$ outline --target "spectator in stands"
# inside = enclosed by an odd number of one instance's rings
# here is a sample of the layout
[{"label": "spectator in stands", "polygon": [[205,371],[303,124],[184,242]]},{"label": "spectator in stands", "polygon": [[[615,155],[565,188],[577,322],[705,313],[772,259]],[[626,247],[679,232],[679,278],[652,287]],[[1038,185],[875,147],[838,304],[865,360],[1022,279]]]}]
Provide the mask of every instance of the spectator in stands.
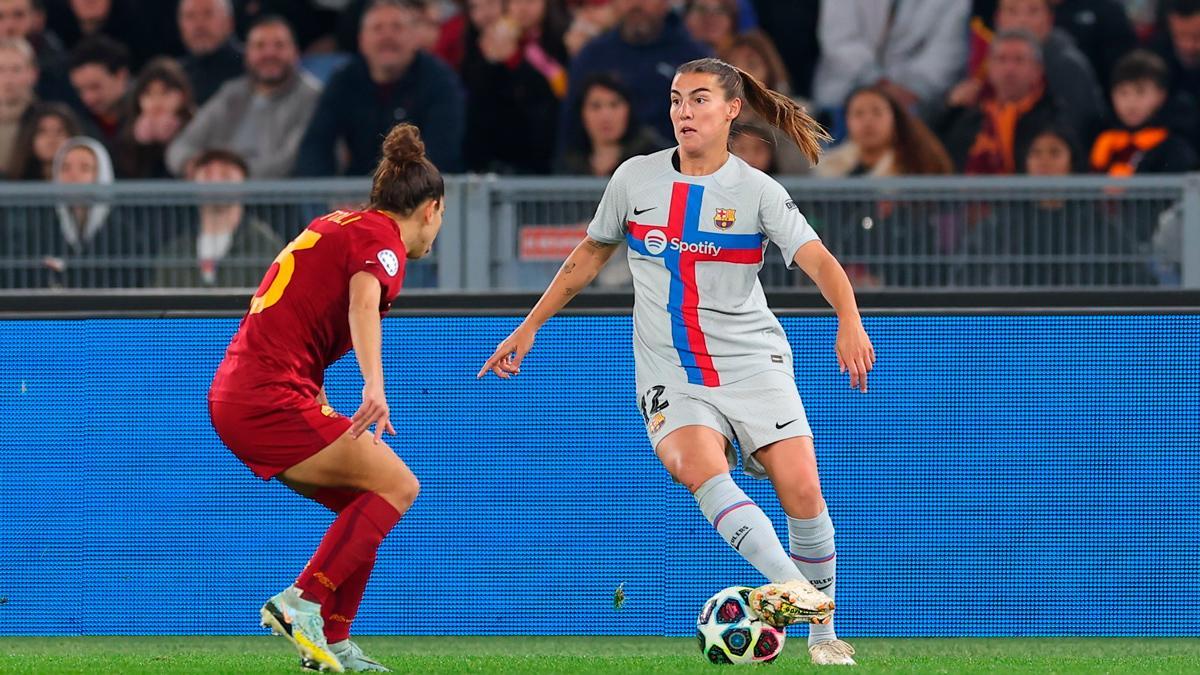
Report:
[{"label": "spectator in stands", "polygon": [[758,123],[738,123],[730,140],[730,152],[740,158],[752,167],[770,175],[778,174],[778,168],[776,158],[777,140],[769,127]]},{"label": "spectator in stands", "polygon": [[616,18],[611,0],[579,0],[580,4],[576,5],[570,25],[564,37],[564,43],[569,55],[573,59],[591,40],[613,28],[616,22]]},{"label": "spectator in stands", "polygon": [[1091,170],[1113,176],[1126,176],[1138,173],[1181,173],[1193,170],[1197,165],[1197,154],[1181,134],[1194,124],[1195,109],[1172,100],[1168,95],[1169,72],[1164,61],[1153,53],[1143,50],[1135,50],[1119,61],[1114,72],[1111,100],[1118,125],[1101,133],[1091,149]]},{"label": "spectator in stands", "polygon": [[[1150,283],[1149,272],[1140,264],[1136,235],[1122,226],[1120,218],[1099,211],[1095,199],[1058,199],[1008,201],[995,204],[977,228],[969,245],[977,254],[996,259],[996,263],[983,268],[985,278],[965,280],[969,283],[1002,286],[1066,286]],[[1020,170],[1030,176],[1057,177],[1079,172],[1087,164],[1072,128],[1061,124],[1051,124],[1032,131],[1030,141],[1021,152]]]},{"label": "spectator in stands", "polygon": [[82,42],[90,38],[104,35],[125,46],[130,53],[130,67],[137,68],[144,62],[156,54],[159,41],[153,35],[161,30],[153,24],[148,24],[136,5],[136,0],[71,0],[49,4],[48,21],[68,49],[73,50]]},{"label": "spectator in stands", "polygon": [[131,109],[113,147],[113,156],[116,175],[124,179],[166,178],[171,176],[164,161],[167,146],[191,120],[195,112],[195,105],[187,76],[177,62],[168,57],[157,57],[145,66],[135,82],[129,102]]},{"label": "spectator in stands", "polygon": [[864,86],[880,84],[906,108],[942,96],[963,72],[967,51],[966,33],[969,4],[960,0],[922,0],[918,3],[894,0],[837,0],[821,3],[818,31],[822,50],[814,81],[814,96],[818,107],[832,110],[843,104],[851,90]]},{"label": "spectator in stands", "polygon": [[1042,50],[1044,74],[1047,88],[1055,97],[1068,104],[1063,111],[1067,122],[1077,129],[1080,138],[1091,138],[1097,130],[1106,109],[1101,90],[1091,66],[1068,34],[1054,27],[1055,16],[1049,0],[999,0],[995,21],[997,31],[1014,30],[1027,31],[1039,40]]},{"label": "spectator in stands", "polygon": [[0,38],[24,37],[35,51],[39,74],[37,92],[40,99],[47,100],[67,100],[74,95],[66,75],[66,54],[61,42],[55,34],[45,29],[45,13],[40,0],[0,0]]},{"label": "spectator in stands", "polygon": [[566,53],[562,40],[567,20],[548,0],[507,0],[507,12],[498,19],[485,24],[472,24],[467,28],[468,46],[461,73],[467,94],[466,166],[470,171],[534,174],[549,174],[553,161],[560,102],[567,90]]},{"label": "spectator in stands", "polygon": [[730,42],[720,53],[720,57],[727,62],[749,73],[771,88],[780,93],[791,94],[791,89],[786,68],[773,42],[765,33],[758,31],[749,31],[733,38]]},{"label": "spectator in stands", "polygon": [[11,165],[18,135],[23,118],[36,99],[35,90],[38,74],[35,57],[32,49],[24,37],[0,38],[0,168],[5,170]]},{"label": "spectator in stands", "polygon": [[809,100],[813,95],[813,78],[821,52],[817,34],[821,2],[779,2],[775,0],[753,0],[753,6],[759,18],[758,23],[762,30],[773,42],[786,68],[791,84],[791,93]]},{"label": "spectator in stands", "polygon": [[610,176],[621,163],[630,157],[651,153],[666,145],[653,128],[640,123],[634,113],[631,95],[625,85],[614,76],[602,73],[590,76],[581,86],[582,94],[575,111],[578,123],[584,131],[581,140],[567,149],[560,164],[559,173],[601,176]]},{"label": "spectator in stands", "polygon": [[845,105],[848,138],[825,155],[815,169],[818,176],[826,177],[870,176],[875,177],[914,175],[941,175],[953,173],[954,166],[941,143],[927,126],[892,97],[888,89],[880,86],[861,88],[850,95]]},{"label": "spectator in stands", "polygon": [[[248,165],[251,179],[280,179],[292,175],[301,139],[311,119],[320,95],[320,84],[311,74],[300,68],[300,58],[290,25],[282,17],[267,15],[257,19],[247,34],[245,62],[247,74],[228,82],[204,105],[167,147],[165,160],[172,175],[185,176],[189,174],[188,163],[208,149],[221,149],[235,152]],[[289,218],[306,220],[310,218],[290,206],[272,216],[281,222]]]},{"label": "spectator in stands", "polygon": [[1200,0],[1164,0],[1167,22],[1167,30],[1153,43],[1153,49],[1167,62],[1170,72],[1171,94],[1186,93],[1195,98],[1200,98]]},{"label": "spectator in stands", "polygon": [[290,175],[296,159],[301,137],[311,119],[321,92],[319,83],[310,75],[299,68],[299,53],[287,21],[277,16],[264,16],[250,28],[246,43],[246,75],[226,83],[219,92],[202,107],[196,116],[168,147],[166,158],[168,167],[176,175],[186,174],[186,164],[205,150],[220,148],[231,150],[243,158],[249,169],[249,177],[256,179],[275,179]]},{"label": "spectator in stands", "polygon": [[1103,85],[1111,82],[1114,64],[1125,54],[1137,47],[1138,39],[1131,21],[1122,4],[1116,0],[1051,0],[1055,17],[1055,25],[1072,37],[1079,50],[1084,54],[1096,75],[1098,82]]},{"label": "spectator in stands", "polygon": [[1060,118],[1060,105],[1045,90],[1039,39],[1025,31],[1001,31],[992,39],[987,63],[988,85],[974,104],[961,104],[952,98],[949,107],[937,124],[948,152],[959,170],[968,174],[1013,174],[1016,169],[1016,148],[1025,146],[1035,131]]},{"label": "spectator in stands", "polygon": [[[770,88],[787,95],[790,91],[786,70],[779,55],[769,37],[763,32],[754,30],[736,36],[721,56],[724,60],[754,76]],[[778,129],[759,116],[756,111],[744,106],[738,118],[738,123],[752,125],[765,129],[771,136],[777,174],[803,174],[811,170],[811,164],[797,145]]]},{"label": "spectator in stands", "polygon": [[581,84],[592,74],[603,72],[615,73],[628,87],[631,93],[632,109],[639,122],[652,125],[663,139],[674,137],[670,120],[668,91],[676,67],[682,63],[709,55],[708,50],[694,42],[687,33],[679,16],[671,11],[670,0],[612,0],[618,21],[617,28],[594,39],[579,53],[570,66],[569,90],[563,112],[559,143],[560,149],[579,144],[582,132],[576,113],[582,93]]},{"label": "spectator in stands", "polygon": [[[301,142],[295,173],[302,176],[351,175],[370,175],[377,163],[380,138],[399,121],[409,121],[420,127],[429,158],[443,172],[450,173],[461,170],[465,107],[463,93],[454,72],[439,59],[416,49],[411,34],[424,9],[424,3],[416,0],[374,0],[363,15],[360,36],[360,56],[338,71],[329,82]],[[345,144],[349,157],[341,171],[336,152],[339,141]]]},{"label": "spectator in stands", "polygon": [[251,29],[267,17],[285,17],[291,27],[299,53],[326,54],[337,50],[335,34],[340,12],[348,0],[255,0],[249,2],[243,1],[234,2],[236,34],[248,36]]},{"label": "spectator in stands", "polygon": [[[247,213],[241,203],[212,203],[200,206],[197,227],[168,242],[160,252],[155,286],[195,288],[204,287],[256,287],[271,261],[283,247],[283,243],[267,224]],[[237,154],[224,150],[208,150],[199,155],[190,165],[188,178],[199,183],[242,183],[248,178],[248,165]]]},{"label": "spectator in stands", "polygon": [[456,0],[461,10],[442,25],[439,37],[432,52],[457,71],[461,72],[462,64],[468,47],[467,26],[487,26],[500,19],[504,13],[503,0]]},{"label": "spectator in stands", "polygon": [[739,32],[738,0],[686,0],[684,12],[684,23],[693,40],[708,47],[715,53],[719,53],[728,48]]},{"label": "spectator in stands", "polygon": [[69,77],[84,107],[84,127],[87,132],[108,145],[114,141],[122,125],[130,76],[129,66],[130,60],[128,49],[107,36],[100,35],[83,41],[72,51],[69,63]]},{"label": "spectator in stands", "polygon": [[[52,234],[45,233],[38,239],[48,245],[38,254],[43,255],[49,285],[78,288],[111,287],[137,287],[145,284],[145,268],[138,263],[109,266],[115,258],[144,258],[149,253],[151,242],[128,221],[116,214],[110,204],[102,200],[75,197],[65,198],[55,209],[58,226]],[[56,155],[53,167],[53,182],[65,184],[111,184],[115,178],[109,153],[99,141],[85,137],[74,137],[65,142]]]},{"label": "spectator in stands", "polygon": [[181,0],[178,12],[179,30],[188,53],[181,63],[190,81],[197,103],[202,105],[227,81],[242,75],[244,70],[242,48],[234,40],[234,18],[231,0]]},{"label": "spectator in stands", "polygon": [[7,170],[8,178],[15,180],[49,181],[52,177],[53,161],[58,151],[69,138],[77,136],[81,133],[80,123],[73,110],[65,104],[54,102],[42,102],[34,105],[24,117],[14,150],[12,161]]},{"label": "spectator in stands", "polygon": [[[413,0],[411,4],[417,13],[410,29],[410,42],[417,49],[433,53],[440,38],[443,19],[443,2],[452,0]],[[339,50],[345,52],[352,52],[360,42],[363,17],[368,9],[374,4],[375,0],[331,0],[343,6],[338,13],[336,43]]]}]

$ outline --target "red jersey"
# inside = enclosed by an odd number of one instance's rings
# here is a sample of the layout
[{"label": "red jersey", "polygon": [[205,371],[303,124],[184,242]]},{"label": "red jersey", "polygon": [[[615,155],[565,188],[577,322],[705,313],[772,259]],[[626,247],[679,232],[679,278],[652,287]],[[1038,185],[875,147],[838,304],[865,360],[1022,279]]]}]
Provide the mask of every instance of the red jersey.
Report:
[{"label": "red jersey", "polygon": [[266,273],[213,379],[208,400],[273,405],[290,400],[312,401],[322,386],[325,368],[348,352],[352,345],[348,318],[350,277],[363,270],[376,276],[382,287],[380,313],[385,314],[401,288],[405,270],[405,247],[395,222],[380,211],[336,211],[315,220],[280,253]]}]

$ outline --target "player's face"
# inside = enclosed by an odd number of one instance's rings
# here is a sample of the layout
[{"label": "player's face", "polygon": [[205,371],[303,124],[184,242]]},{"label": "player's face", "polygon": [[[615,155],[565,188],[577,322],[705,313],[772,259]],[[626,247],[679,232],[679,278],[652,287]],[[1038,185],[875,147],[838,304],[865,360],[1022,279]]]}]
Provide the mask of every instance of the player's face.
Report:
[{"label": "player's face", "polygon": [[419,212],[423,214],[423,223],[416,240],[407,246],[406,256],[412,260],[423,258],[431,252],[433,243],[440,231],[445,210],[445,199],[429,200],[417,208]]},{"label": "player's face", "polygon": [[1149,79],[1120,83],[1113,88],[1112,97],[1113,106],[1117,116],[1124,125],[1131,127],[1138,127],[1146,123],[1158,110],[1162,106],[1166,99],[1167,92]]},{"label": "player's face", "polygon": [[1047,0],[1001,0],[998,6],[996,16],[996,26],[998,30],[1026,30],[1043,42],[1053,30],[1054,20],[1052,11]]},{"label": "player's face", "polygon": [[246,63],[249,74],[257,83],[273,86],[280,84],[287,80],[295,70],[299,57],[296,45],[289,29],[282,24],[273,23],[260,26],[251,31],[248,37],[246,47]]},{"label": "player's face", "polygon": [[1029,175],[1038,176],[1059,176],[1071,174],[1071,152],[1067,143],[1057,136],[1052,134],[1043,134],[1035,139],[1031,145],[1026,158],[1026,171]]},{"label": "player's face", "polygon": [[860,147],[873,150],[890,146],[894,133],[894,121],[891,108],[881,96],[873,92],[862,92],[854,97],[847,106],[846,119],[849,137]]},{"label": "player's face", "polygon": [[670,113],[676,139],[682,149],[690,154],[698,154],[713,149],[727,147],[731,123],[741,110],[741,99],[727,100],[716,76],[708,73],[684,73],[676,76],[672,85]]},{"label": "player's face", "polygon": [[38,121],[36,130],[33,138],[33,152],[39,161],[46,163],[50,162],[58,151],[68,138],[68,133],[66,125],[60,117],[53,115],[48,115],[43,117]]},{"label": "player's face", "polygon": [[27,37],[40,29],[40,16],[34,12],[31,0],[0,0],[0,37]]},{"label": "player's face", "polygon": [[91,150],[85,147],[76,147],[67,152],[62,162],[59,173],[58,182],[70,184],[88,184],[95,183],[98,178],[98,165],[97,158]]}]

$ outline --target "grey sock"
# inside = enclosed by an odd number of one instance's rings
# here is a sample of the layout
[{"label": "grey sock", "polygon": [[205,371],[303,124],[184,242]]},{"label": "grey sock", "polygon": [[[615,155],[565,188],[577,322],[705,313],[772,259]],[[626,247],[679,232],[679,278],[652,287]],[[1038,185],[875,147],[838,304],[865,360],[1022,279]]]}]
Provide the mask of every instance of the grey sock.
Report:
[{"label": "grey sock", "polygon": [[741,555],[771,582],[783,582],[799,578],[796,568],[783,548],[768,516],[736,485],[729,473],[712,477],[697,489],[694,496],[705,516],[723,538]]},{"label": "grey sock", "polygon": [[[834,541],[834,527],[826,509],[812,519],[799,519],[788,516],[789,544],[790,556],[799,572],[819,590],[834,598],[836,582],[836,553]],[[814,624],[810,626],[809,645],[837,639],[833,623],[825,624]]]}]

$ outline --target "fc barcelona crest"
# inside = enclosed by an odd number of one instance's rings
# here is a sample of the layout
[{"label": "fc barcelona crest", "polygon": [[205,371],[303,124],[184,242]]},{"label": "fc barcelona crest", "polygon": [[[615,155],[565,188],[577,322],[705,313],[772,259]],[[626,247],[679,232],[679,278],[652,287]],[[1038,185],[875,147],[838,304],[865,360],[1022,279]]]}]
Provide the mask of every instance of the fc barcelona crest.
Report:
[{"label": "fc barcelona crest", "polygon": [[736,213],[735,209],[729,209],[719,208],[715,210],[714,223],[717,228],[721,230],[726,230],[734,226]]}]

